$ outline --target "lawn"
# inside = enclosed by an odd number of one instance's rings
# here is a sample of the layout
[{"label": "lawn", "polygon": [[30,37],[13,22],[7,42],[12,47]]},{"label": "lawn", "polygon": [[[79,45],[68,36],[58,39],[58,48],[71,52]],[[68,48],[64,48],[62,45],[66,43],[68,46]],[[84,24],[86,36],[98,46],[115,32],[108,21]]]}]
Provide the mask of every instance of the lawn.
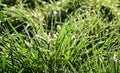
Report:
[{"label": "lawn", "polygon": [[65,0],[0,0],[0,73],[120,73],[120,0]]}]

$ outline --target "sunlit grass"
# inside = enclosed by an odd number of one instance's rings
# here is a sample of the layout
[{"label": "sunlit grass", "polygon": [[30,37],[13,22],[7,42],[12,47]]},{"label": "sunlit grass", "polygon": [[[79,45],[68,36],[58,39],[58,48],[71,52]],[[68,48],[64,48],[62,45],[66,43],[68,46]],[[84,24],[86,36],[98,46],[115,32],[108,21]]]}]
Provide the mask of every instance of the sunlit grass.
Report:
[{"label": "sunlit grass", "polygon": [[[102,1],[96,0],[92,0],[88,1],[86,0],[82,1],[76,0],[77,1],[71,0],[63,0],[55,2],[54,1],[49,3],[43,1],[39,1],[43,3],[40,6],[36,1],[35,4],[35,9],[34,7],[30,8],[25,4],[18,0],[17,1],[18,4],[16,4],[13,6],[8,6],[2,7],[4,8],[0,10],[0,72],[3,73],[11,73],[15,72],[20,73],[50,73],[48,72],[53,73],[55,72],[60,73],[67,73],[71,72],[76,73],[88,73],[92,72],[99,73],[119,73],[120,71],[120,66],[119,68],[120,62],[120,50],[119,52],[120,46],[120,25],[119,16],[115,13],[118,12],[120,9],[113,6],[119,1],[115,0],[115,2],[107,0]],[[102,5],[110,7],[112,12],[115,16],[116,18],[111,21],[108,21],[106,17],[105,19],[99,11]],[[0,6],[2,5],[1,3]]]}]

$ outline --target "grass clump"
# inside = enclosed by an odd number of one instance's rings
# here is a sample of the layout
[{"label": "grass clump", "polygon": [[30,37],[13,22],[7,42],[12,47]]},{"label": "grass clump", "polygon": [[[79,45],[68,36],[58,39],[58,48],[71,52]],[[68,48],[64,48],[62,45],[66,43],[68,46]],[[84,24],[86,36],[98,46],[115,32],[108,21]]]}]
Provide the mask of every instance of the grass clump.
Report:
[{"label": "grass clump", "polygon": [[[14,72],[17,73],[27,73],[25,72],[32,73],[55,73],[53,72],[62,73],[66,73],[70,72],[77,73],[95,72],[102,73],[100,72],[108,73],[110,72],[115,73],[119,73],[120,71],[120,66],[119,68],[120,62],[120,38],[119,40],[120,34],[120,23],[118,13],[119,15],[119,8],[114,6],[116,3],[117,5],[119,1],[115,0],[114,2],[106,0],[102,1],[94,0],[65,0],[67,1],[62,0],[54,1],[50,0],[50,1],[39,0],[33,1],[35,0],[28,1],[30,0],[23,1],[17,0],[12,3],[7,3],[3,1],[0,2],[0,37],[0,72],[3,73],[7,72],[10,73]],[[105,2],[109,2],[106,5]],[[32,3],[34,4],[32,7]]]}]

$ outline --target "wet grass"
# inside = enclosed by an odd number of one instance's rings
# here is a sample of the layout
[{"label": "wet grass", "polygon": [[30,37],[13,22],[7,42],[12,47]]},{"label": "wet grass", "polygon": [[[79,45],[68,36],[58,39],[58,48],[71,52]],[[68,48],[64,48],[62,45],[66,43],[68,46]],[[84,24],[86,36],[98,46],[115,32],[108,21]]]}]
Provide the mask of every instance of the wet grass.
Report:
[{"label": "wet grass", "polygon": [[42,0],[37,0],[25,1],[17,0],[13,2],[9,2],[1,1],[0,4],[0,73],[56,73],[88,73],[92,72],[99,73],[119,73],[120,71],[120,18],[119,13],[120,15],[119,9],[120,11],[119,5],[118,7],[119,1],[117,0],[112,1],[106,0],[102,1],[94,0],[69,0],[51,1],[47,2]]}]

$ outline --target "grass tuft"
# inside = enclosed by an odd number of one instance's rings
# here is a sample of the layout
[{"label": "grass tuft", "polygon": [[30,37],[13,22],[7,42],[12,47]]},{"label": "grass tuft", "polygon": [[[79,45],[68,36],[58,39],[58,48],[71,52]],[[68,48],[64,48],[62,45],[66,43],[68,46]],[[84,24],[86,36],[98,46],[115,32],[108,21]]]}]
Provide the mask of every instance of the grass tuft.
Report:
[{"label": "grass tuft", "polygon": [[55,73],[72,73],[70,72],[77,73],[87,73],[91,72],[100,73],[108,73],[110,72],[115,73],[119,73],[120,71],[120,37],[120,28],[119,7],[117,6],[115,7],[116,3],[118,6],[119,0],[110,1],[108,0],[101,1],[97,0],[47,0],[49,1],[41,0],[35,0],[37,1],[31,0],[32,1],[26,0],[24,1],[20,0],[16,0],[13,2],[4,0],[0,1],[0,73]]}]

